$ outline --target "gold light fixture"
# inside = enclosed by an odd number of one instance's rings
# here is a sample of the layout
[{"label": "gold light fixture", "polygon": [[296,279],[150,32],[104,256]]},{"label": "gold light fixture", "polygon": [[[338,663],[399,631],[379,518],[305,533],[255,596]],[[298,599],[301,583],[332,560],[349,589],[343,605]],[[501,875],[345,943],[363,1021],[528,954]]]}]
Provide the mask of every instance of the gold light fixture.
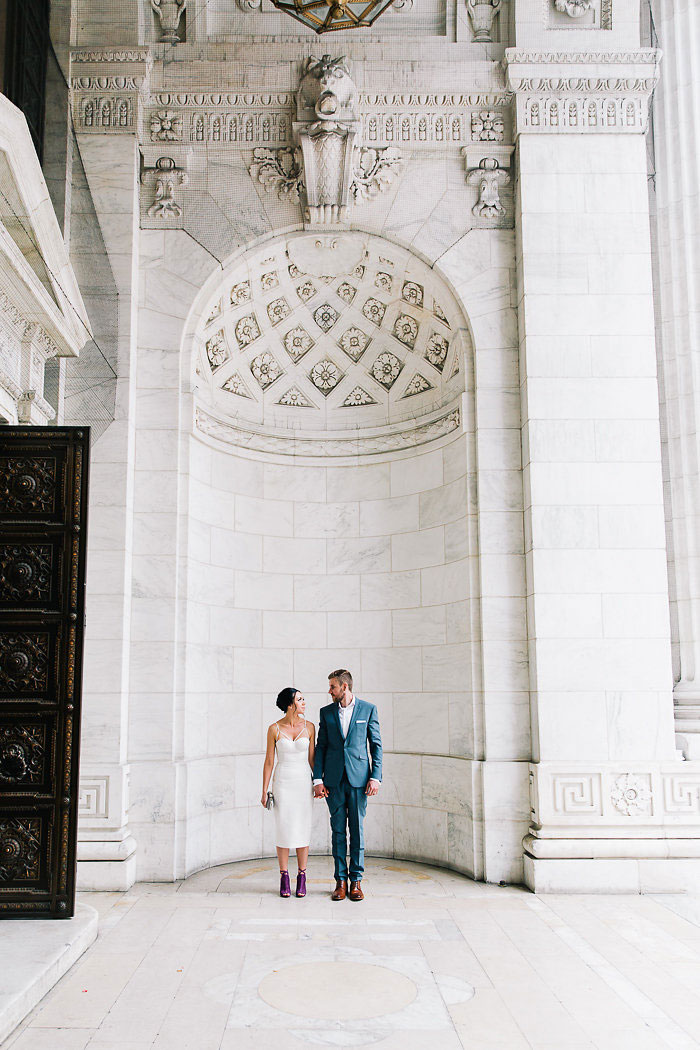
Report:
[{"label": "gold light fixture", "polygon": [[277,9],[288,14],[318,34],[327,32],[368,27],[393,4],[394,0],[270,0]]}]

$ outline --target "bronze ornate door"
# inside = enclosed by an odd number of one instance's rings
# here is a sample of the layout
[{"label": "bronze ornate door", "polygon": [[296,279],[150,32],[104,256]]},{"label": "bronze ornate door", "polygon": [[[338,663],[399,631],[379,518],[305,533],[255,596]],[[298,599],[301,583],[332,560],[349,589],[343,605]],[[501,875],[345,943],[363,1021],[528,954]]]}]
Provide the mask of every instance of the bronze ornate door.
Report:
[{"label": "bronze ornate door", "polygon": [[0,427],[0,917],[68,918],[74,913],[82,647],[83,642],[89,428]]}]

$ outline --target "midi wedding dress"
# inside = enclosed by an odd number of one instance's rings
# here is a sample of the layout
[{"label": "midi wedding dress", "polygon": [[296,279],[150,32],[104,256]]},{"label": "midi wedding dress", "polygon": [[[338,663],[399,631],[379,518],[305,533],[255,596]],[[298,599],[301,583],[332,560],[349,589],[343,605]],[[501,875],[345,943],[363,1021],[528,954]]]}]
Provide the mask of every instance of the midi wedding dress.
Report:
[{"label": "midi wedding dress", "polygon": [[283,734],[278,727],[275,745],[276,751],[276,761],[272,784],[274,803],[276,845],[283,848],[295,849],[310,845],[313,794],[311,774],[309,763],[309,735],[306,729],[294,739]]}]

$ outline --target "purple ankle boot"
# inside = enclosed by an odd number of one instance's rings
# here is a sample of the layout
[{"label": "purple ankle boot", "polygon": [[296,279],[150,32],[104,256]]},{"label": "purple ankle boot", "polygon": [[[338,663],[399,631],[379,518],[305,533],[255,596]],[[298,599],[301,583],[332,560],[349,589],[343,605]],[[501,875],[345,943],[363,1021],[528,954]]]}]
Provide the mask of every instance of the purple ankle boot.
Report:
[{"label": "purple ankle boot", "polygon": [[288,870],[280,873],[280,897],[287,898],[291,896],[291,890]]},{"label": "purple ankle boot", "polygon": [[302,898],[306,896],[306,872],[305,871],[299,871],[297,875],[296,886],[296,890],[295,894],[297,898]]}]

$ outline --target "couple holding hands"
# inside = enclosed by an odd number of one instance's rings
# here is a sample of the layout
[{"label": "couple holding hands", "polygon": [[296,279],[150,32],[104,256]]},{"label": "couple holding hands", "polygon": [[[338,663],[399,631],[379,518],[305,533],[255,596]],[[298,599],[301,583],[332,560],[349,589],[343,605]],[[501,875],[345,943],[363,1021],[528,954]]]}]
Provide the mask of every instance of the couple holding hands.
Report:
[{"label": "couple holding hands", "polygon": [[[290,849],[296,849],[298,866],[296,897],[306,896],[306,870],[311,830],[312,797],[326,799],[329,808],[336,884],[330,899],[360,901],[364,897],[361,886],[364,869],[364,840],[363,825],[368,796],[377,794],[382,775],[382,747],[376,706],[353,695],[353,679],[349,671],[340,668],[329,675],[329,693],[333,702],[321,709],[317,739],[314,724],[306,721],[304,697],[300,691],[288,686],[279,693],[276,703],[284,716],[268,727],[261,804],[273,810],[275,817],[276,846],[280,869],[280,897],[291,897],[288,863]],[[351,850],[348,867],[348,829]]]}]

